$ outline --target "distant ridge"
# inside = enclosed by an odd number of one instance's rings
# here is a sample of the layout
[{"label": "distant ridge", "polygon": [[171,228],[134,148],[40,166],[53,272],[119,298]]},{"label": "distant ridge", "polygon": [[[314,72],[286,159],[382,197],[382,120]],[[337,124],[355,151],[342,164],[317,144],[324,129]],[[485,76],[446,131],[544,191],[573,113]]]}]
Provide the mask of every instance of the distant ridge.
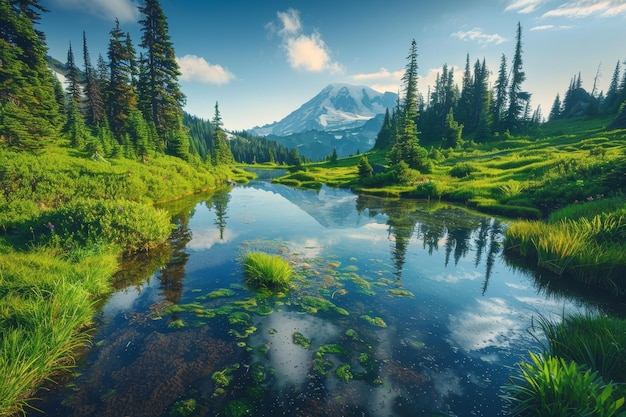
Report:
[{"label": "distant ridge", "polygon": [[299,153],[315,160],[323,158],[336,149],[339,157],[359,152],[365,152],[373,146],[377,134],[382,124],[386,110],[395,107],[398,95],[390,92],[381,93],[369,87],[338,83],[334,83],[327,86],[319,93],[280,121],[250,129],[250,133],[268,138],[291,148],[298,148]]}]

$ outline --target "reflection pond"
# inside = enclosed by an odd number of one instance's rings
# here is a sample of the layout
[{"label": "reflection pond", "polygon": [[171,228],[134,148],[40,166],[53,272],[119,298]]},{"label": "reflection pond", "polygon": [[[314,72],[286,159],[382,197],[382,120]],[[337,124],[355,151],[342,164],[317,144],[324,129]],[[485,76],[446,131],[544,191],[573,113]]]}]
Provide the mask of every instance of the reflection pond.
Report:
[{"label": "reflection pond", "polygon": [[[599,309],[594,303],[551,287],[549,278],[503,257],[502,244],[505,222],[444,204],[359,196],[343,189],[297,190],[258,179],[248,185],[168,205],[177,227],[167,248],[128,261],[116,281],[117,289],[101,310],[92,348],[85,354],[71,379],[38,395],[43,399],[34,405],[50,416],[373,416],[507,416],[507,406],[500,396],[515,363],[528,357],[528,350],[541,351],[542,338],[533,323],[537,314],[557,318],[565,312]],[[241,258],[250,249],[285,257],[297,273],[291,290],[274,294],[245,287]]]}]

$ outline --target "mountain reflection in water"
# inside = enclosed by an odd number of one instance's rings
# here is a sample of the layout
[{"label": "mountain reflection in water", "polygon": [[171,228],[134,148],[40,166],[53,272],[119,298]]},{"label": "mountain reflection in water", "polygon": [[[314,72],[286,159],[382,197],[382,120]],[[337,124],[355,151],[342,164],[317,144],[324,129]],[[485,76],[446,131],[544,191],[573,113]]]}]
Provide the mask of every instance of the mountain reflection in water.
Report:
[{"label": "mountain reflection in water", "polygon": [[[166,250],[128,260],[118,278],[118,289],[103,307],[93,346],[68,383],[39,394],[44,399],[34,404],[50,416],[263,416],[286,415],[309,416],[422,416],[508,415],[499,387],[507,383],[510,367],[541,346],[528,331],[536,314],[557,318],[564,312],[600,308],[578,297],[556,290],[533,277],[539,273],[502,257],[501,244],[507,223],[444,204],[353,195],[350,191],[323,187],[318,191],[302,191],[258,179],[249,185],[165,205],[172,213],[176,228]],[[275,295],[245,287],[240,257],[249,249],[281,255],[291,263],[297,274],[292,289]]]}]

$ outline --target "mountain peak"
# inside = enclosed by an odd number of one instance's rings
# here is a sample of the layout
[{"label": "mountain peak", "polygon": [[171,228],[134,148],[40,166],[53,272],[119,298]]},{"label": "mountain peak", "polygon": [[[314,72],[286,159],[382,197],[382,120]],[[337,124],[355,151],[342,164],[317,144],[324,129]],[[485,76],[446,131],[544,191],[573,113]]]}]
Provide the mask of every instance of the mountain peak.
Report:
[{"label": "mountain peak", "polygon": [[396,103],[397,94],[391,93],[381,93],[367,86],[359,86],[343,83],[330,83],[314,97],[280,121],[258,128],[249,130],[254,134],[266,136],[271,134],[280,136],[284,136],[309,131],[317,131],[332,132],[361,127],[368,121],[380,114],[384,114],[387,108],[393,108]]}]

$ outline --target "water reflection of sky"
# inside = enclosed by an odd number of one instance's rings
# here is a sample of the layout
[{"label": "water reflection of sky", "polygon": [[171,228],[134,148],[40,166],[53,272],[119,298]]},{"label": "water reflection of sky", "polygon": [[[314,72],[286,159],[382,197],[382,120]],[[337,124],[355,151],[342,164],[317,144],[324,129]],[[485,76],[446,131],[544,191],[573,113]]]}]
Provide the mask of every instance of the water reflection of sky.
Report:
[{"label": "water reflection of sky", "polygon": [[[180,284],[177,296],[182,304],[197,302],[197,295],[244,282],[238,259],[243,251],[273,242],[304,263],[321,263],[321,275],[335,276],[341,285],[329,289],[330,294],[342,287],[347,293],[331,299],[337,306],[350,311],[350,315],[339,319],[323,314],[306,314],[297,308],[297,296],[292,296],[268,316],[254,316],[253,321],[258,330],[246,341],[249,346],[270,346],[266,356],[254,351],[249,363],[266,361],[273,370],[277,402],[286,396],[298,402],[298,392],[320,381],[311,378],[311,364],[317,348],[324,343],[345,343],[345,325],[360,329],[379,365],[383,386],[376,386],[360,381],[342,382],[331,376],[325,379],[323,389],[333,393],[321,402],[335,414],[344,412],[338,401],[374,417],[425,414],[441,411],[453,415],[504,415],[498,388],[507,381],[508,369],[538,345],[527,331],[536,312],[556,317],[566,310],[580,308],[564,298],[554,297],[547,299],[537,292],[526,274],[509,268],[500,255],[497,241],[491,241],[481,247],[476,243],[489,234],[474,228],[482,224],[494,230],[494,224],[452,213],[453,222],[447,223],[447,217],[419,210],[420,203],[357,197],[347,190],[323,188],[319,191],[301,191],[269,183],[233,188],[220,207],[208,200],[197,205],[187,224],[191,238],[181,250],[186,261],[178,271],[180,283],[170,280],[168,289],[171,293]],[[131,311],[142,311],[163,298],[165,284],[161,280],[162,270],[141,286],[127,288],[114,294],[104,308],[103,317],[109,321]],[[386,328],[371,327],[359,317],[364,314],[385,318]],[[292,338],[293,331],[299,331],[313,343],[309,350],[294,344]],[[396,298],[390,290],[406,290],[414,295]],[[366,290],[352,280],[354,276],[369,283]],[[321,296],[315,288],[303,290],[303,294]],[[488,263],[489,243],[496,256]],[[250,297],[246,291],[240,290],[240,298]],[[224,358],[225,364],[236,359]]]}]

